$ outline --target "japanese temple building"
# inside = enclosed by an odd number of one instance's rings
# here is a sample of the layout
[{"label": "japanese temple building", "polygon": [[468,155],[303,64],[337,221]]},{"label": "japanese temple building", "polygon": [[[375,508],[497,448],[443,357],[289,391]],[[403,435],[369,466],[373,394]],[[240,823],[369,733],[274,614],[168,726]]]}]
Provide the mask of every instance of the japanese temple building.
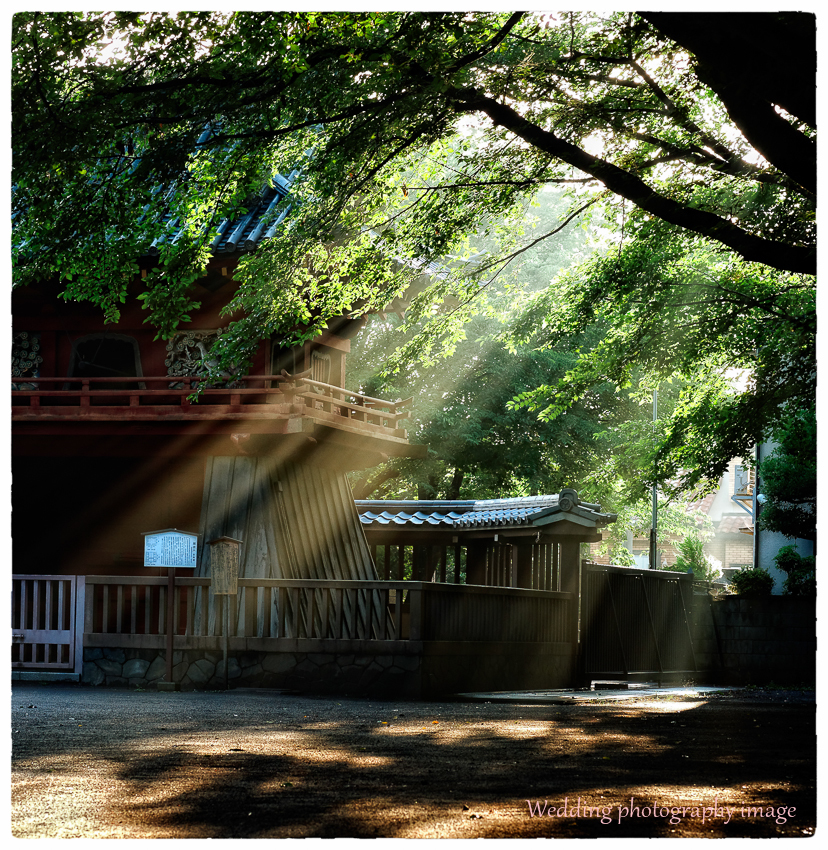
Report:
[{"label": "japanese temple building", "polygon": [[[245,541],[242,576],[368,578],[374,574],[345,475],[348,470],[369,468],[390,457],[419,455],[425,448],[409,445],[404,425],[409,402],[377,400],[346,388],[346,358],[361,322],[344,316],[332,322],[325,333],[300,346],[289,346],[277,339],[262,339],[247,375],[232,375],[204,390],[197,404],[189,399],[210,358],[210,347],[231,319],[220,314],[237,289],[232,275],[239,258],[275,234],[287,209],[290,180],[277,175],[241,220],[221,222],[206,275],[193,284],[194,298],[202,304],[185,327],[169,341],[157,341],[137,298],[127,299],[117,324],[105,325],[99,307],[60,298],[58,282],[18,288],[13,293],[12,419],[14,571],[29,574],[142,574],[141,533],[171,527],[200,532],[202,542],[225,534]],[[153,244],[139,263],[142,273],[156,263],[157,248]],[[208,574],[204,562],[197,573]]]},{"label": "japanese temple building", "polygon": [[[224,374],[191,399],[208,369],[211,347],[232,318],[221,315],[237,289],[232,275],[240,257],[276,234],[288,205],[289,179],[278,178],[252,203],[243,219],[221,223],[205,275],[192,286],[200,305],[188,325],[168,341],[157,341],[137,298],[127,298],[116,325],[107,325],[94,305],[62,299],[58,280],[16,289],[12,297],[13,668],[18,671],[67,671],[90,684],[218,688],[232,683],[354,693],[390,693],[415,697],[472,688],[559,687],[571,683],[577,650],[580,543],[595,541],[612,517],[567,489],[556,495],[504,500],[437,502],[354,502],[346,474],[393,458],[425,455],[425,447],[409,445],[405,424],[411,401],[374,399],[347,387],[346,360],[361,321],[341,315],[321,335],[297,347],[278,339],[262,339],[247,374]],[[144,535],[164,529],[198,534],[196,567],[186,571],[143,566]],[[211,582],[210,540],[241,541],[238,584],[233,603],[224,609]],[[138,266],[145,272],[156,263],[157,246],[149,246]]]}]

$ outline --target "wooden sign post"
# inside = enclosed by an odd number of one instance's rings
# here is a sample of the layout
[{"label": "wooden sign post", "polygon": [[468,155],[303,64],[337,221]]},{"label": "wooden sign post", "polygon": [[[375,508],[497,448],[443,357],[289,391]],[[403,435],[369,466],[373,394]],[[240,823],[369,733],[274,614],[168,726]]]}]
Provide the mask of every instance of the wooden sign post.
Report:
[{"label": "wooden sign post", "polygon": [[177,685],[173,681],[173,650],[175,615],[175,571],[178,567],[195,569],[197,561],[198,534],[172,528],[151,532],[144,532],[144,567],[168,567],[168,579],[166,609],[166,664],[165,681],[158,684],[158,690],[177,690]]},{"label": "wooden sign post", "polygon": [[229,673],[228,669],[229,655],[230,607],[230,597],[237,595],[241,540],[236,539],[225,536],[209,541],[211,557],[210,562],[211,582],[214,596],[224,596],[224,602],[222,618],[223,624],[223,661],[222,665],[225,688],[229,688]]}]

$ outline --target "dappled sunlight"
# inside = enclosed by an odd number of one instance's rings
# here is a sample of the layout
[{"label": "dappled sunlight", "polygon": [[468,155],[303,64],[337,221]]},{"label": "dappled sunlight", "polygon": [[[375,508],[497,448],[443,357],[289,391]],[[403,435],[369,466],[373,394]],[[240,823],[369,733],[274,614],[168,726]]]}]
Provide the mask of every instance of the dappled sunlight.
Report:
[{"label": "dappled sunlight", "polygon": [[[694,710],[699,708],[707,704],[707,700],[683,700],[678,698],[669,700],[661,699],[643,699],[635,701],[635,705],[640,708],[645,708],[649,711],[664,714]],[[622,713],[621,716],[633,716],[635,715]]]},{"label": "dappled sunlight", "polygon": [[[687,806],[711,805],[716,795],[727,805],[806,805],[810,792],[805,740],[793,725],[782,730],[792,743],[784,753],[776,737],[758,752],[738,710],[714,715],[715,703],[697,700],[551,705],[409,703],[271,696],[264,691],[162,695],[85,691],[84,704],[70,709],[58,707],[51,714],[26,703],[14,710],[15,730],[34,723],[43,732],[17,753],[14,761],[16,836],[54,835],[44,825],[60,811],[62,837],[312,837],[377,836],[405,838],[540,837],[560,834],[669,836],[674,828],[663,819],[602,825],[599,820],[529,817],[527,799],[561,806],[565,799],[593,807],[628,805],[630,798]],[[112,724],[127,711],[130,723]]]}]

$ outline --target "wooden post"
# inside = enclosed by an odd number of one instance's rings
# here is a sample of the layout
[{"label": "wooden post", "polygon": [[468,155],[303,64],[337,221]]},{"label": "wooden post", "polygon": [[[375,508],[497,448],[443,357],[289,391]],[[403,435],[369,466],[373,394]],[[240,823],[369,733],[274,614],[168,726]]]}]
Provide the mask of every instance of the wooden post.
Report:
[{"label": "wooden post", "polygon": [[466,584],[475,585],[485,585],[486,555],[486,545],[484,541],[476,541],[471,543],[467,547],[466,576]]},{"label": "wooden post", "polygon": [[515,544],[512,544],[512,585],[515,587],[532,589],[532,557],[533,549],[532,544]]},{"label": "wooden post", "polygon": [[432,544],[425,547],[424,557],[425,565],[425,581],[434,582],[436,569],[435,560],[435,548]]},{"label": "wooden post", "polygon": [[165,678],[168,683],[173,684],[173,648],[174,642],[173,631],[174,611],[175,567],[168,567],[168,586],[166,612],[166,667]]},{"label": "wooden post", "polygon": [[423,545],[414,545],[412,548],[412,580],[420,582],[424,581],[423,575],[424,571],[424,558],[425,554]]},{"label": "wooden post", "polygon": [[579,635],[580,579],[580,541],[564,539],[560,544],[560,580],[561,590],[572,594],[570,613],[569,634],[571,642],[577,647]]},{"label": "wooden post", "polygon": [[222,662],[222,675],[225,689],[229,689],[229,638],[230,598],[230,594],[222,595],[223,603],[223,618]]},{"label": "wooden post", "polygon": [[[210,546],[210,562],[211,582],[214,597],[224,596],[222,634],[222,671],[225,688],[229,690],[229,639],[231,627],[231,608],[235,612],[237,598],[241,540],[223,536],[208,542]],[[245,611],[245,629],[247,624],[247,611]],[[233,605],[229,604],[231,595],[233,599]]]},{"label": "wooden post", "polygon": [[409,639],[413,641],[419,641],[423,639],[422,630],[423,600],[423,595],[422,582],[419,587],[413,588],[409,591],[410,609]]},{"label": "wooden post", "polygon": [[75,590],[75,604],[74,609],[70,614],[73,618],[74,658],[73,673],[82,673],[83,665],[83,639],[85,623],[85,610],[86,576],[80,575],[76,577]]}]

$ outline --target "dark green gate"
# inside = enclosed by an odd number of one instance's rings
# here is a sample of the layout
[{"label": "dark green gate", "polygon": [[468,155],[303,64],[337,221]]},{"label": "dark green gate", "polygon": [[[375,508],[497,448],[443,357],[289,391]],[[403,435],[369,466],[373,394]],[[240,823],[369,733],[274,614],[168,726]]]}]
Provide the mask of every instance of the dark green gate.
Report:
[{"label": "dark green gate", "polygon": [[609,566],[584,562],[582,576],[580,638],[580,670],[585,682],[606,679],[622,681],[656,677],[660,683],[664,678],[680,679],[683,674],[695,674],[697,670],[691,630],[693,583],[690,574]]}]

